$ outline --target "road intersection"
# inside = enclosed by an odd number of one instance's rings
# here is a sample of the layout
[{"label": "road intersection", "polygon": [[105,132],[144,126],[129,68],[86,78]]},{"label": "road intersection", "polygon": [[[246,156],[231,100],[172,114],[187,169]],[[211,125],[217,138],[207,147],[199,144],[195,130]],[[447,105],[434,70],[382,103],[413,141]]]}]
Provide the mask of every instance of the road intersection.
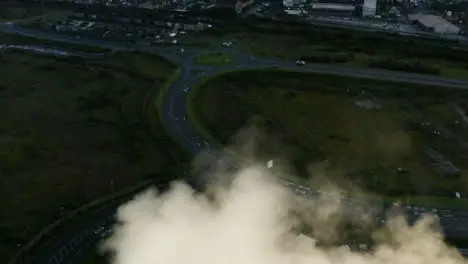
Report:
[{"label": "road intersection", "polygon": [[[359,77],[391,81],[424,84],[433,84],[441,86],[464,89],[468,89],[468,81],[458,80],[435,76],[371,69],[350,68],[333,65],[311,63],[300,67],[296,66],[294,62],[252,56],[234,48],[219,47],[212,49],[229,54],[235,58],[233,64],[221,66],[203,66],[195,64],[195,57],[207,51],[201,48],[184,47],[184,56],[178,53],[179,46],[166,46],[152,47],[117,43],[94,40],[81,39],[19,27],[13,24],[0,24],[0,32],[9,33],[70,43],[103,47],[118,51],[139,51],[157,54],[179,65],[180,69],[180,76],[170,86],[163,102],[161,115],[161,119],[166,130],[179,144],[189,150],[192,154],[197,154],[209,145],[194,127],[189,119],[186,102],[189,89],[203,78],[214,76],[225,71],[243,69],[259,69],[275,67],[284,70],[342,75],[344,76]],[[108,228],[113,224],[113,215],[118,206],[111,206],[106,209],[88,217],[82,224],[68,233],[64,234],[61,240],[36,262],[42,264],[80,264],[86,256],[91,253],[101,236],[92,231],[101,226]],[[437,209],[441,223],[447,235],[468,238],[468,213]],[[293,190],[302,186],[292,185]]]}]

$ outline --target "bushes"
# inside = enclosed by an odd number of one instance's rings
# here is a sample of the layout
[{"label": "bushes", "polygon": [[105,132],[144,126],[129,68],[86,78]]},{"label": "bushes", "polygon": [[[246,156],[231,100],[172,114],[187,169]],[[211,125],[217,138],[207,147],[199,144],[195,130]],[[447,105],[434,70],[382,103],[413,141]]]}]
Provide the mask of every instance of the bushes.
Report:
[{"label": "bushes", "polygon": [[392,54],[398,54],[407,58],[420,58],[460,63],[465,63],[468,59],[468,49],[452,41],[442,40],[430,40],[412,37],[402,36],[395,34],[393,35],[385,33],[371,33],[359,31],[351,31],[348,29],[339,29],[335,28],[305,25],[297,22],[269,21],[250,20],[242,23],[236,28],[238,32],[246,33],[246,32],[270,34],[275,35],[300,36],[315,45],[326,46],[349,52],[357,52],[371,55],[380,54],[392,56]]},{"label": "bushes", "polygon": [[436,75],[440,74],[440,69],[437,67],[432,65],[426,64],[419,60],[406,61],[402,61],[391,58],[387,58],[383,59],[371,60],[368,65],[368,67],[385,69],[389,70],[393,70],[410,72]]},{"label": "bushes", "polygon": [[308,62],[325,63],[345,63],[354,59],[354,56],[351,54],[333,54],[335,55],[329,54],[317,54],[319,55],[315,55],[301,56],[300,59]]}]

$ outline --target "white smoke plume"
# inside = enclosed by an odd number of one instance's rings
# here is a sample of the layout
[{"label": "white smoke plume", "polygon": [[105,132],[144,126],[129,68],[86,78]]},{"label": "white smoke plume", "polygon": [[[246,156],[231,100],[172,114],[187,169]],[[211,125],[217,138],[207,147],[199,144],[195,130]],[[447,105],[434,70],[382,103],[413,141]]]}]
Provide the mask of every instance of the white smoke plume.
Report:
[{"label": "white smoke plume", "polygon": [[[237,172],[232,183],[215,188],[211,195],[195,193],[188,185],[181,183],[174,183],[169,191],[160,195],[152,189],[138,195],[135,199],[120,207],[117,217],[120,223],[115,227],[112,235],[105,243],[103,249],[113,253],[112,264],[310,264],[458,264],[466,263],[456,250],[444,244],[442,235],[437,230],[437,218],[426,218],[413,226],[408,226],[403,217],[396,217],[385,227],[377,229],[368,220],[373,218],[364,213],[354,214],[357,209],[352,205],[342,203],[339,191],[329,190],[330,195],[313,198],[299,198],[272,177],[271,171],[261,166],[250,166]],[[356,251],[337,242],[344,232],[350,231],[344,227],[344,222],[351,223],[352,229],[369,229],[373,234],[375,244],[371,251]],[[309,227],[308,236],[300,235],[297,231],[301,229],[299,224]],[[331,242],[322,247],[319,241]]]}]

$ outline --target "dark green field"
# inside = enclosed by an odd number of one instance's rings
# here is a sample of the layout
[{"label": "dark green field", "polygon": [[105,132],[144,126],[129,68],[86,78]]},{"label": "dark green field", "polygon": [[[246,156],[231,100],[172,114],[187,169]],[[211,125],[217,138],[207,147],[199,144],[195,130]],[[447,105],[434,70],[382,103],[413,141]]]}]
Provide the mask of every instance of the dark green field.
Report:
[{"label": "dark green field", "polygon": [[[224,144],[235,144],[251,134],[245,131],[233,138],[240,129],[253,125],[260,128],[257,145],[260,157],[280,157],[291,161],[298,177],[305,178],[310,176],[320,178],[318,174],[308,174],[311,170],[310,164],[326,164],[325,180],[330,180],[350,189],[358,187],[374,193],[399,198],[405,202],[423,205],[448,207],[467,206],[466,200],[454,201],[454,191],[468,192],[467,156],[468,124],[462,113],[456,111],[457,106],[463,112],[467,111],[468,93],[463,91],[437,88],[322,75],[285,72],[272,70],[260,72],[234,72],[209,80],[192,95],[189,107],[200,126],[204,126],[208,132]],[[447,160],[455,165],[456,169],[447,166],[440,170],[436,163]]]},{"label": "dark green field", "polygon": [[34,4],[22,3],[18,1],[3,1],[0,4],[0,22],[5,21],[13,21],[33,19],[37,17],[48,15],[61,15],[70,13],[70,11],[64,8],[60,8],[47,6]]},{"label": "dark green field", "polygon": [[21,45],[38,45],[43,47],[58,48],[62,48],[68,51],[78,52],[95,53],[101,53],[110,52],[110,49],[93,46],[82,45],[65,43],[63,42],[59,42],[43,39],[28,37],[23,36],[14,34],[0,34],[1,38],[0,39],[0,44]]},{"label": "dark green field", "polygon": [[468,78],[468,48],[459,46],[456,43],[405,37],[387,34],[370,33],[348,29],[339,29],[280,23],[251,21],[234,26],[227,26],[218,30],[214,29],[192,39],[185,40],[186,43],[193,45],[221,45],[222,40],[231,40],[234,46],[256,55],[291,60],[303,59],[310,62],[341,64],[351,67],[369,67],[423,73],[464,79]]},{"label": "dark green field", "polygon": [[[60,206],[65,214],[84,204],[154,177],[164,178],[173,177],[178,164],[186,156],[165,133],[159,121],[155,103],[159,88],[163,87],[176,69],[174,65],[150,54],[120,54],[103,61],[87,61],[75,59],[62,59],[14,52],[1,55],[0,88],[0,189],[1,200],[0,213],[3,217],[0,226],[0,262],[5,263],[15,250],[17,244],[23,244],[46,225],[60,218]],[[147,95],[154,89],[152,96]]]},{"label": "dark green field", "polygon": [[234,59],[230,56],[226,54],[220,53],[206,53],[200,55],[195,58],[195,62],[200,65],[210,65],[214,66],[219,65],[226,65],[232,63]]}]

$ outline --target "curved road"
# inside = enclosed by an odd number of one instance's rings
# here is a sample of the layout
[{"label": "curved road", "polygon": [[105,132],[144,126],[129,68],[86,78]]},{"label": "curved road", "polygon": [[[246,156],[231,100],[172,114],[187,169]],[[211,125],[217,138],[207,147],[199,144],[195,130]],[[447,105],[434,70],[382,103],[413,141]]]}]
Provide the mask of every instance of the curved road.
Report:
[{"label": "curved road", "polygon": [[[169,46],[153,47],[134,45],[130,46],[118,43],[82,39],[78,40],[71,37],[18,27],[14,25],[0,24],[0,32],[11,33],[52,40],[77,44],[83,44],[103,47],[115,50],[140,51],[158,54],[175,63],[181,67],[180,77],[170,86],[162,107],[162,120],[166,129],[183,146],[190,150],[194,155],[209,145],[200,136],[187,118],[186,100],[187,92],[191,86],[203,77],[211,76],[225,70],[242,69],[257,69],[275,66],[282,69],[288,69],[305,72],[328,73],[357,77],[422,84],[435,84],[440,86],[464,89],[468,89],[468,81],[451,79],[437,76],[424,75],[373,69],[348,68],[335,65],[331,65],[311,63],[305,66],[297,67],[294,62],[277,60],[252,56],[236,49],[219,47],[215,49],[235,57],[235,61],[232,65],[215,67],[211,66],[202,66],[194,64],[194,56],[207,51],[199,48],[187,47],[183,56],[177,54],[178,46]],[[37,263],[44,264],[79,264],[90,254],[104,232],[95,232],[101,225],[107,230],[113,223],[113,215],[118,206],[111,206],[104,210],[88,217],[77,227],[62,236],[59,242],[54,245]],[[445,210],[437,210],[446,234],[459,237],[468,237],[468,213]],[[295,189],[307,187],[299,186],[291,186]],[[411,216],[413,221],[416,216]]]}]

